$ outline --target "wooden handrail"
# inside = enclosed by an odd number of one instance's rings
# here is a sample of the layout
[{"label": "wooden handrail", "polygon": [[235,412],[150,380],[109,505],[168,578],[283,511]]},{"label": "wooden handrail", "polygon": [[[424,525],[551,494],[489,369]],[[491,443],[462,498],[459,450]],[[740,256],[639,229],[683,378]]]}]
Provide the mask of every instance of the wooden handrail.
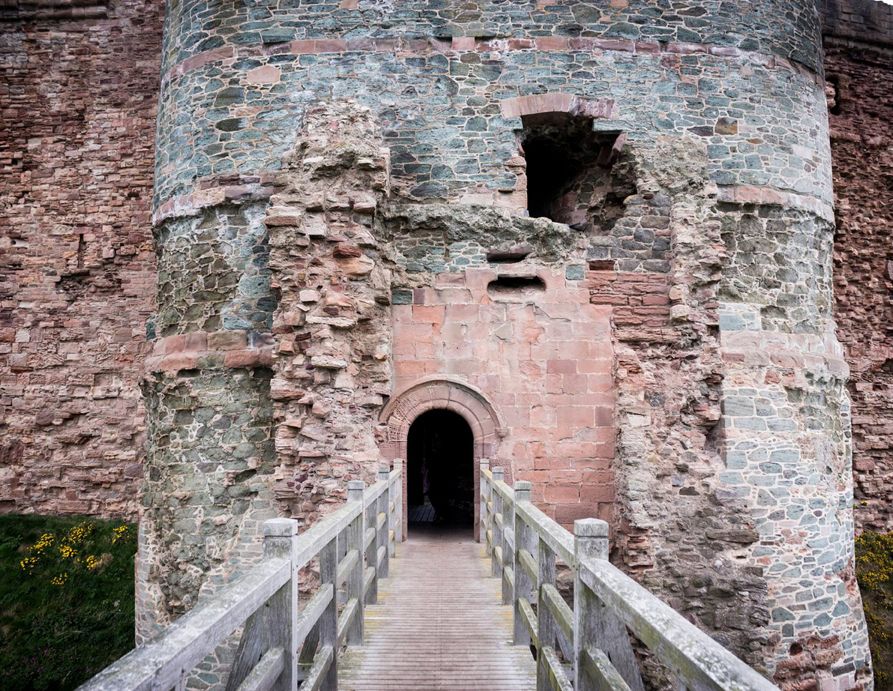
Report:
[{"label": "wooden handrail", "polygon": [[[618,691],[643,691],[644,685],[629,634],[644,644],[675,679],[675,689],[710,689],[718,691],[778,691],[778,688],[608,561],[608,524],[595,518],[575,522],[573,535],[532,504],[530,483],[519,481],[512,488],[505,483],[502,468],[489,468],[485,460],[480,469],[481,540],[492,560],[493,575],[502,578],[504,603],[514,605],[514,643],[531,646],[537,651],[537,690],[588,691],[611,689]],[[569,607],[555,586],[556,564],[560,561],[574,572],[574,608]]]},{"label": "wooden handrail", "polygon": [[[387,575],[388,563],[402,537],[402,463],[397,460],[395,469],[381,468],[377,482],[367,489],[363,482],[348,482],[348,502],[299,536],[297,520],[275,519],[264,523],[264,554],[260,562],[167,628],[158,637],[128,653],[81,686],[78,691],[163,691],[183,689],[194,668],[240,627],[245,626],[227,684],[227,691],[297,691],[299,680],[299,654],[306,672],[300,689],[336,688],[338,653],[343,644],[362,645],[363,605],[374,601],[378,579]],[[318,558],[321,586],[299,612],[298,605],[299,571]],[[372,533],[367,544],[367,525]]]}]

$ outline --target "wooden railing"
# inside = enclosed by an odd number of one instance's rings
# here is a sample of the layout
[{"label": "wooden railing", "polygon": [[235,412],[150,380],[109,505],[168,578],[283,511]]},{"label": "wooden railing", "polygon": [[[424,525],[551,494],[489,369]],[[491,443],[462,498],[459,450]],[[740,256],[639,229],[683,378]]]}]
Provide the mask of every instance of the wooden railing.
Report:
[{"label": "wooden railing", "polygon": [[[778,688],[609,562],[608,524],[594,518],[575,521],[573,535],[531,504],[531,483],[519,481],[508,487],[501,468],[488,469],[486,461],[481,466],[480,490],[481,535],[492,561],[492,574],[501,578],[503,602],[514,606],[514,643],[531,646],[537,661],[537,691],[645,690],[630,634],[643,644],[672,677],[676,691],[709,689],[718,691],[771,690]],[[557,565],[562,564],[573,572],[573,608],[566,602],[556,586]]]},{"label": "wooden railing", "polygon": [[[395,554],[396,543],[402,541],[402,469],[380,469],[377,482],[367,489],[362,481],[349,481],[347,504],[299,535],[297,520],[275,519],[263,523],[263,559],[246,573],[176,621],[157,638],[133,650],[80,687],[80,691],[184,690],[194,668],[244,624],[234,663],[228,674],[227,691],[296,691],[336,690],[337,686],[337,657],[342,646],[363,644],[363,607],[376,601],[379,578],[387,577],[390,558]],[[318,559],[319,586],[306,603],[299,608],[299,572]]]}]

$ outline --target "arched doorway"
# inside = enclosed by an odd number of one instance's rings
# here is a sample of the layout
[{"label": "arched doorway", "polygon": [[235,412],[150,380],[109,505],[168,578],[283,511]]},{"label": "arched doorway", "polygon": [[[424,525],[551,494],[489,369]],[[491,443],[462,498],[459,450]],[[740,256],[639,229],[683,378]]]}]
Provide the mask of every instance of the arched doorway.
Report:
[{"label": "arched doorway", "polygon": [[475,488],[474,435],[469,425],[461,415],[448,409],[433,409],[419,415],[410,426],[407,442],[407,506],[410,532],[415,528],[473,528],[475,517]]},{"label": "arched doorway", "polygon": [[[476,469],[482,460],[496,457],[500,440],[506,436],[507,430],[499,414],[479,389],[452,377],[433,376],[424,378],[398,390],[381,411],[380,420],[384,427],[379,442],[383,458],[404,464],[408,457],[408,439],[410,427],[424,413],[434,410],[449,410],[461,416],[471,429],[473,437],[473,464]],[[408,532],[408,488],[404,485],[403,498],[403,515],[404,531]],[[479,501],[474,501],[475,534],[479,541]],[[479,496],[479,473],[475,470],[473,474],[475,484],[474,495]],[[404,482],[407,482],[408,472],[404,472]]]}]

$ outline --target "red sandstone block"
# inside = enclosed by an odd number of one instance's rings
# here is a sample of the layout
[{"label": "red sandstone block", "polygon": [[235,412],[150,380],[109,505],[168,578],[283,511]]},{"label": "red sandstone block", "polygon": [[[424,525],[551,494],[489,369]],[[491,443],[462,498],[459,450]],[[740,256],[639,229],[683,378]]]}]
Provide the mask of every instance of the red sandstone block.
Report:
[{"label": "red sandstone block", "polygon": [[430,323],[438,325],[443,324],[445,313],[445,307],[438,305],[412,305],[412,314],[414,322]]},{"label": "red sandstone block", "polygon": [[[582,471],[582,483],[587,484],[599,485],[608,484],[613,484],[614,480],[614,472],[608,467],[601,469],[586,469]],[[599,461],[605,466],[604,461]]]},{"label": "red sandstone block", "polygon": [[568,529],[572,529],[573,521],[589,518],[596,517],[597,507],[579,503],[569,503],[554,506],[553,511],[553,518],[560,524]]},{"label": "red sandstone block", "polygon": [[609,406],[599,406],[595,408],[595,427],[609,428],[613,426],[615,421],[614,414],[614,408]]},{"label": "red sandstone block", "polygon": [[573,435],[576,431],[582,427],[591,427],[595,421],[595,409],[590,406],[566,406],[558,409],[558,426],[559,434],[564,434]]},{"label": "red sandstone block", "polygon": [[547,373],[552,374],[576,374],[576,363],[572,360],[549,360],[547,363]]},{"label": "red sandstone block", "polygon": [[462,51],[467,51],[474,50],[475,46],[475,37],[452,37],[451,46],[453,50]]},{"label": "red sandstone block", "polygon": [[175,353],[166,355],[163,357],[159,365],[160,370],[169,372],[187,369],[196,369],[199,356],[194,353]]},{"label": "red sandstone block", "polygon": [[589,393],[589,382],[588,375],[584,374],[567,374],[561,376],[561,382],[562,392],[571,396],[575,396]]},{"label": "red sandstone block", "polygon": [[582,484],[580,492],[580,500],[585,503],[595,504],[596,503],[609,503],[614,501],[615,497],[615,488],[613,484]]},{"label": "red sandstone block", "polygon": [[243,350],[234,350],[226,352],[224,359],[224,365],[229,368],[250,368],[268,366],[272,365],[272,352],[267,349],[245,349]]},{"label": "red sandstone block", "polygon": [[243,331],[218,331],[207,334],[207,345],[210,350],[217,350],[224,351],[242,349],[247,346],[247,334]]},{"label": "red sandstone block", "polygon": [[552,504],[556,504],[577,503],[580,498],[580,484],[550,484],[545,485],[543,489],[543,495],[546,502]]}]

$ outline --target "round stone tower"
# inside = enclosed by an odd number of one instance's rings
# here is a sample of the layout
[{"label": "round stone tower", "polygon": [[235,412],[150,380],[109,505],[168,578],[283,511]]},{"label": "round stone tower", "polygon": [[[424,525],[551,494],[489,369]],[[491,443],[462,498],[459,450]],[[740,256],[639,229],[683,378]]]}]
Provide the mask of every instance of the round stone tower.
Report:
[{"label": "round stone tower", "polygon": [[371,0],[260,1],[169,0],[157,140],[154,223],[159,261],[158,313],[149,328],[156,341],[144,386],[149,434],[138,574],[139,635],[148,636],[259,556],[258,527],[266,517],[287,513],[311,522],[342,499],[348,478],[371,479],[381,459],[414,458],[410,430],[428,409],[453,410],[472,431],[473,448],[450,491],[470,491],[475,459],[492,458],[513,478],[533,481],[535,501],[561,523],[596,515],[611,522],[614,561],[781,686],[843,688],[872,683],[866,633],[853,566],[852,479],[847,374],[831,315],[832,187],[818,17],[813,0],[596,0],[445,1]]}]

